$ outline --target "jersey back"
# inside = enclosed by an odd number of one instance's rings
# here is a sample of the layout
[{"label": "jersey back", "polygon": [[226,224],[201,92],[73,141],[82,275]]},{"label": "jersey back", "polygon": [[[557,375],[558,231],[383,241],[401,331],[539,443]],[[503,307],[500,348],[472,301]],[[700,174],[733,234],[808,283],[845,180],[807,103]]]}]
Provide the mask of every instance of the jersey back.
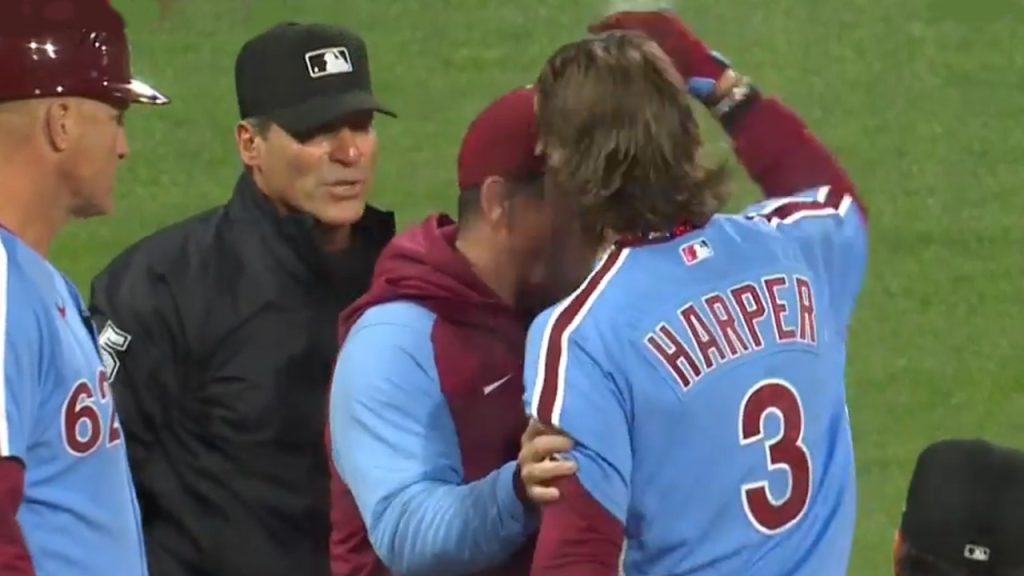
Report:
[{"label": "jersey back", "polygon": [[[846,574],[854,527],[856,496],[853,453],[844,382],[847,325],[863,275],[866,250],[864,222],[852,202],[833,197],[824,209],[828,188],[753,208],[746,216],[717,216],[704,228],[667,242],[611,251],[578,292],[536,320],[531,330],[527,366],[527,402],[533,415],[568,432],[578,443],[571,457],[580,462],[579,478],[585,489],[624,524],[627,540],[625,572],[632,575],[756,574],[766,576],[822,576]],[[808,202],[800,211],[793,203]]]},{"label": "jersey back", "polygon": [[106,374],[102,367],[94,329],[78,290],[52,265],[6,230],[0,230],[0,332],[3,370],[0,381],[0,457],[19,459],[25,466],[25,493],[17,518],[38,576],[73,574],[135,576],[147,574],[139,514],[124,444]]}]

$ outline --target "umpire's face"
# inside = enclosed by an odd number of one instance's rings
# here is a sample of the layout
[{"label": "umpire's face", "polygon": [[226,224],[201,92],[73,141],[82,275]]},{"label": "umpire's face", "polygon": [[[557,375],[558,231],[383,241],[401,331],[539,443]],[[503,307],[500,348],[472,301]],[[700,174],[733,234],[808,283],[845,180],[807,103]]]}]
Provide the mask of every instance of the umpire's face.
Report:
[{"label": "umpire's face", "polygon": [[307,135],[291,135],[274,124],[261,131],[246,123],[239,126],[239,146],[243,161],[252,169],[257,185],[279,206],[308,213],[327,226],[338,227],[354,224],[361,218],[372,186],[378,146],[376,133],[373,128],[373,111],[361,111],[343,117],[337,122]]}]

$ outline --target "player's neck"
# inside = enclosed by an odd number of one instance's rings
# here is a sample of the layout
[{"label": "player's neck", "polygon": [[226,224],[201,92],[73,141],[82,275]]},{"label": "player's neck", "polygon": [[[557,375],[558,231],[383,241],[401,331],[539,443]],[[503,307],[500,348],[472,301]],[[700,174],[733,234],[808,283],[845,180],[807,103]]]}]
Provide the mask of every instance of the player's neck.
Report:
[{"label": "player's neck", "polygon": [[504,302],[510,306],[515,306],[516,280],[513,268],[492,249],[490,243],[484,241],[478,237],[473,238],[474,232],[461,230],[455,241],[455,247],[467,260],[478,277]]},{"label": "player's neck", "polygon": [[599,260],[612,249],[616,242],[624,236],[620,234],[607,229],[604,232],[602,240],[595,251],[596,256],[594,260]]},{"label": "player's neck", "polygon": [[352,239],[352,225],[344,225],[342,226],[323,226],[319,228],[318,233],[319,241],[323,250],[329,253],[335,253],[340,252],[350,247]]},{"label": "player's neck", "polygon": [[[4,157],[0,162],[0,224],[41,255],[47,257],[54,239],[67,220],[66,215],[52,202],[55,183],[33,178],[24,167],[33,165],[26,164],[24,159],[13,155]],[[36,169],[35,174],[43,173]]]}]

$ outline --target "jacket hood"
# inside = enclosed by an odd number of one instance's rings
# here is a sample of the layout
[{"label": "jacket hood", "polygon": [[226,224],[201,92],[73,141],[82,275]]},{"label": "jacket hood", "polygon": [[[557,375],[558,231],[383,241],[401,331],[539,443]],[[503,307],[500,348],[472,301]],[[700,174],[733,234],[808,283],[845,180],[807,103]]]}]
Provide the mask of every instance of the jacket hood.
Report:
[{"label": "jacket hood", "polygon": [[525,327],[510,306],[501,300],[495,292],[476,275],[467,259],[455,247],[457,224],[446,214],[437,214],[429,217],[423,222],[395,237],[383,251],[377,262],[370,290],[341,314],[339,321],[339,340],[343,341],[349,329],[368,308],[391,301],[404,300],[416,302],[447,322],[498,331],[508,330],[515,323],[515,330],[522,331]]}]

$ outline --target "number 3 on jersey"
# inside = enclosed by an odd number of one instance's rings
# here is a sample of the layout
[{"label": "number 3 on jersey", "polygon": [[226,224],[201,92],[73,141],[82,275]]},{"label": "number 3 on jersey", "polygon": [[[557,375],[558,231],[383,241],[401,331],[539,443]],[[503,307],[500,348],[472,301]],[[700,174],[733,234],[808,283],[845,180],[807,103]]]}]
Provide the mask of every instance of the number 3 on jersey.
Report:
[{"label": "number 3 on jersey", "polygon": [[[120,442],[122,435],[114,405],[110,406],[108,423],[105,428],[102,422],[102,414],[96,403],[97,399],[92,387],[89,382],[83,379],[76,383],[64,403],[62,414],[62,432],[65,446],[70,453],[76,456],[85,456],[91,453],[103,443],[110,447]],[[112,402],[108,378],[105,370],[101,369],[98,374],[99,401],[105,403]],[[106,428],[106,439],[104,432]]]},{"label": "number 3 on jersey", "polygon": [[[804,414],[799,395],[789,383],[774,378],[757,383],[746,395],[740,409],[739,426],[740,443],[744,446],[763,441],[767,463],[767,471],[785,469],[789,477],[789,492],[781,499],[774,498],[766,480],[745,484],[741,489],[741,496],[747,516],[758,530],[769,535],[781,533],[796,523],[804,514],[809,504],[812,490],[812,468],[811,459],[803,443],[804,423]],[[765,438],[765,419],[770,414],[774,414],[780,422],[781,432],[774,438]]]}]

